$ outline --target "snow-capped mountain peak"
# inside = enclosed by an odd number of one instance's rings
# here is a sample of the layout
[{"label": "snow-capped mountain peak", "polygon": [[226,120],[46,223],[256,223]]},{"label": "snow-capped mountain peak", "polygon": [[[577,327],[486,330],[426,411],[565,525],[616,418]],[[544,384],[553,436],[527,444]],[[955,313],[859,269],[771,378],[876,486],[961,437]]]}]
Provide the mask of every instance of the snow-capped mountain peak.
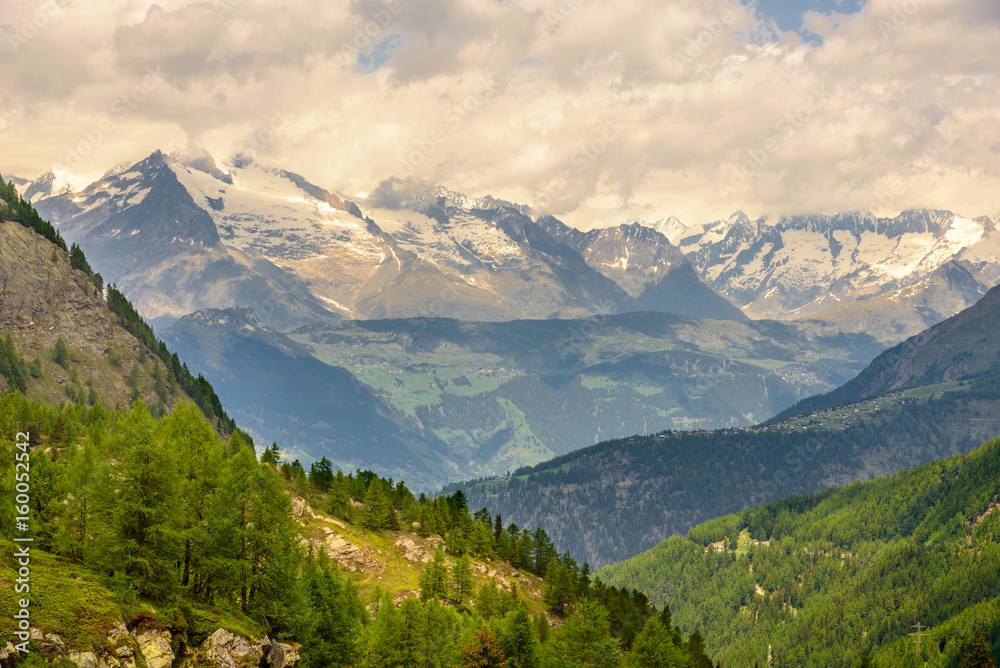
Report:
[{"label": "snow-capped mountain peak", "polygon": [[879,218],[868,212],[855,211],[832,215],[785,216],[752,220],[739,211],[725,220],[688,228],[677,243],[713,288],[726,295],[753,317],[774,317],[801,316],[907,286],[918,281],[963,252],[981,271],[990,263],[973,249],[998,235],[994,226],[981,219],[968,219],[948,211],[919,209],[906,211],[893,218]]}]

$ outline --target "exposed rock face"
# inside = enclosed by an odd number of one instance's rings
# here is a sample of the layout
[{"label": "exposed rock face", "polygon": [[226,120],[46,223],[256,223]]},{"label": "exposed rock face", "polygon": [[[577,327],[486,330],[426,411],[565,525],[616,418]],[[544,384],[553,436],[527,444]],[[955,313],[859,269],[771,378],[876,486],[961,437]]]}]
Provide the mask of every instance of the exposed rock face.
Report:
[{"label": "exposed rock face", "polygon": [[380,567],[379,561],[367,557],[363,550],[327,527],[321,527],[319,531],[319,537],[303,539],[303,543],[312,551],[317,551],[321,548],[334,560],[342,566],[349,572],[356,572],[360,566],[368,569]]},{"label": "exposed rock face", "polygon": [[422,547],[412,537],[402,536],[393,544],[404,549],[403,558],[416,563],[428,563],[432,558],[432,553]]},{"label": "exposed rock face", "polygon": [[294,648],[286,644],[276,642],[272,642],[267,652],[265,659],[270,668],[294,668],[299,660],[299,655]]},{"label": "exposed rock face", "polygon": [[0,668],[12,668],[20,659],[20,654],[12,643],[8,641],[5,646],[0,651]]},{"label": "exposed rock face", "polygon": [[316,516],[309,506],[309,505],[304,499],[297,497],[292,497],[291,501],[292,503],[292,508],[294,516],[298,518],[315,518]]},{"label": "exposed rock face", "polygon": [[68,655],[68,659],[78,667],[76,668],[98,668],[98,660],[96,654],[93,652],[87,651],[89,652],[70,652]]},{"label": "exposed rock face", "polygon": [[206,640],[204,646],[206,658],[212,663],[220,668],[246,668],[248,659],[254,666],[258,663],[261,656],[261,647],[250,644],[247,639],[237,636],[223,629],[219,629]]},{"label": "exposed rock face", "polygon": [[54,633],[44,634],[39,629],[30,629],[30,637],[37,645],[40,652],[49,656],[59,656],[65,654],[66,647],[62,637]]},{"label": "exposed rock face", "polygon": [[[133,634],[119,621],[109,631],[105,641],[96,651],[68,652],[63,638],[55,633],[46,633],[35,627],[29,629],[30,638],[49,662],[67,660],[78,668],[136,668],[144,663],[147,668],[171,668],[176,658],[172,645],[172,637],[169,632],[154,629]],[[263,638],[256,643],[219,628],[205,641],[200,650],[208,662],[222,668],[295,668],[300,658],[296,650],[290,645]],[[0,668],[15,668],[26,655],[19,652],[13,643],[7,642],[0,650]]]},{"label": "exposed rock face", "polygon": [[171,645],[171,635],[165,631],[160,632],[150,631],[137,636],[137,641],[148,668],[170,668],[175,658]]}]

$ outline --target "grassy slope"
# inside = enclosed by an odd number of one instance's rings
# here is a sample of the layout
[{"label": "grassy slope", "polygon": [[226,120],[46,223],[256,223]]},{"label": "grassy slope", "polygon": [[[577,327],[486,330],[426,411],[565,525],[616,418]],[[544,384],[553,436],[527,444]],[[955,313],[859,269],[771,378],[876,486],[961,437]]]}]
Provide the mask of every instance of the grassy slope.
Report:
[{"label": "grassy slope", "polygon": [[[178,607],[173,609],[158,608],[146,602],[126,601],[112,593],[102,582],[100,574],[69,560],[36,550],[31,550],[30,600],[31,625],[46,633],[56,633],[62,636],[69,651],[89,651],[97,644],[106,642],[107,633],[120,618],[126,620],[140,613],[147,613],[158,619],[161,629],[179,629],[185,624],[177,617],[187,615],[187,633],[190,644],[195,645],[218,628],[224,628],[232,632],[254,638],[262,636],[265,630],[240,614],[187,601],[180,601]],[[17,609],[17,601],[23,594],[15,594],[14,584],[19,566],[13,556],[15,544],[8,540],[0,540],[0,638],[13,639],[14,622],[13,615]]]},{"label": "grassy slope", "polygon": [[[266,631],[239,613],[183,600],[170,607],[155,606],[147,601],[132,602],[118,597],[104,585],[100,574],[69,560],[31,549],[31,623],[46,633],[55,632],[63,636],[69,650],[86,650],[103,641],[116,619],[127,619],[143,611],[159,620],[160,628],[178,630],[186,625],[189,642],[193,647],[219,627],[256,639]],[[422,564],[403,558],[405,548],[395,544],[401,539],[408,539],[432,553],[440,538],[424,538],[410,532],[374,532],[314,511],[301,519],[303,539],[320,538],[328,528],[362,550],[364,557],[356,562],[345,560],[341,568],[357,585],[365,598],[378,587],[399,597],[417,595]],[[532,574],[517,570],[501,560],[482,561],[473,559],[472,568],[477,589],[494,576],[500,582],[514,583],[520,596],[528,602],[533,614],[547,610],[542,600],[543,582]],[[0,538],[0,638],[13,638],[15,603],[22,596],[14,591],[18,565],[13,556],[15,543]],[[447,562],[450,568],[453,561],[449,556]],[[189,618],[183,623],[179,616]]]},{"label": "grassy slope", "polygon": [[[357,524],[331,517],[311,508],[311,516],[301,517],[303,538],[321,541],[327,529],[361,549],[363,556],[359,559],[337,559],[359,586],[362,596],[371,593],[377,586],[397,596],[413,596],[419,593],[419,577],[424,563],[404,558],[406,549],[396,543],[402,540],[409,540],[430,555],[439,544],[443,548],[443,541],[439,536],[422,537],[412,531],[396,531],[374,532]],[[533,574],[519,570],[499,559],[481,560],[473,558],[472,567],[476,590],[493,577],[497,577],[499,582],[513,583],[522,597],[526,599],[534,614],[547,609],[542,601],[543,581]],[[450,568],[455,561],[446,555],[446,562]],[[322,505],[325,497],[317,494],[315,498]]]}]

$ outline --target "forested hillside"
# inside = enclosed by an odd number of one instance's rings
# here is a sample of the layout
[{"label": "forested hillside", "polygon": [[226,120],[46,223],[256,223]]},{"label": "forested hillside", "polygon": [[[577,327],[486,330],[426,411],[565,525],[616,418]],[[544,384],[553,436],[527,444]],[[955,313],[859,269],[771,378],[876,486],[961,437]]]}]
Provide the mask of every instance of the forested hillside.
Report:
[{"label": "forested hillside", "polygon": [[772,421],[779,421],[791,416],[839,406],[904,388],[926,385],[950,380],[995,366],[1000,360],[1000,285],[992,289],[971,307],[885,351],[855,378],[829,393],[805,399],[776,416]]},{"label": "forested hillside", "polygon": [[[201,643],[215,625],[298,643],[304,666],[403,666],[482,665],[561,666],[566,658],[600,658],[600,665],[619,666],[623,658],[666,652],[697,665],[711,666],[698,633],[686,639],[663,621],[640,593],[606,587],[567,554],[558,555],[544,531],[507,526],[485,509],[471,514],[461,493],[436,499],[416,498],[405,485],[362,470],[357,476],[334,474],[324,459],[307,473],[297,462],[282,461],[276,444],[259,461],[239,430],[224,442],[192,403],[181,403],[168,415],[156,420],[140,401],[125,415],[96,406],[43,406],[14,391],[0,398],[0,439],[4,495],[13,495],[15,458],[29,469],[31,484],[28,524],[35,570],[34,627],[64,637],[70,651],[93,651],[116,619],[168,631],[176,657]],[[12,582],[18,577],[12,535],[15,507],[7,504],[0,513],[6,547],[0,563],[0,579]],[[16,598],[13,587],[0,589],[0,632],[13,638]],[[414,569],[402,553],[423,538],[433,546],[434,556],[409,557],[426,565]],[[360,571],[333,560],[356,553],[363,567]],[[343,539],[345,535],[366,540],[364,548]],[[482,656],[492,656],[493,663],[475,663]],[[304,496],[294,503],[290,490]]]},{"label": "forested hillside", "polygon": [[972,449],[1000,431],[1000,369],[991,369],[958,382],[928,388],[884,403],[860,405],[840,417],[809,425],[809,416],[792,424],[708,432],[668,432],[605,442],[515,473],[510,479],[486,480],[446,487],[463,489],[473,505],[488,505],[516,521],[546,528],[558,547],[600,566],[628,558],[702,522],[766,501],[885,474]]},{"label": "forested hillside", "polygon": [[609,583],[642,589],[655,604],[667,604],[683,629],[702,628],[710,652],[728,666],[765,665],[770,651],[775,668],[866,665],[883,668],[956,667],[981,635],[993,649],[993,659],[1000,657],[1000,441],[993,440],[971,453],[942,460],[871,481],[781,500],[707,522],[691,529],[686,537],[674,536],[647,552],[598,572]]}]

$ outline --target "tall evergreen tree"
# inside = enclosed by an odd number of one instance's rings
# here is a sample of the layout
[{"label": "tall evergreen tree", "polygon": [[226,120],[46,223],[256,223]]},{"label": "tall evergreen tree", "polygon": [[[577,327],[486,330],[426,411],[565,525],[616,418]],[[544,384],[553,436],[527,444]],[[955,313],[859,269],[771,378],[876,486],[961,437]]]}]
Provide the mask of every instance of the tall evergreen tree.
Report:
[{"label": "tall evergreen tree", "polygon": [[473,592],[474,588],[474,582],[471,567],[471,560],[468,555],[463,555],[455,560],[452,569],[452,590],[453,594],[452,598],[459,604],[461,604],[469,599]]},{"label": "tall evergreen tree", "polygon": [[103,568],[120,576],[119,582],[126,582],[144,596],[156,599],[169,595],[176,583],[175,565],[178,556],[177,525],[178,514],[177,496],[178,482],[170,456],[164,448],[157,424],[140,400],[118,425],[116,432],[109,440],[110,454],[117,463],[109,466],[99,498],[99,514],[104,531],[100,537],[99,559]]},{"label": "tall evergreen tree", "polygon": [[376,479],[369,484],[364,501],[364,515],[363,524],[365,528],[374,531],[386,530],[390,528],[392,507],[391,502],[380,480]]},{"label": "tall evergreen tree", "polygon": [[355,585],[330,569],[328,559],[324,555],[309,562],[304,572],[301,583],[307,610],[298,616],[298,635],[302,643],[303,668],[348,668],[357,665],[362,656],[360,637],[363,626],[367,619],[367,613],[358,595]]},{"label": "tall evergreen tree", "polygon": [[501,646],[508,659],[508,668],[538,668],[538,641],[535,635],[533,621],[526,606],[523,602],[505,616],[500,633]]},{"label": "tall evergreen tree", "polygon": [[581,666],[596,668],[619,668],[622,662],[618,653],[619,643],[610,633],[607,611],[598,603],[589,600],[582,603],[581,614],[568,617],[564,625],[554,632],[548,642],[541,647],[542,666],[555,668],[565,668]]},{"label": "tall evergreen tree", "polygon": [[684,668],[687,664],[688,659],[685,653],[675,645],[670,633],[658,618],[650,617],[639,633],[634,639],[632,649],[629,655],[629,668]]},{"label": "tall evergreen tree", "polygon": [[506,668],[507,664],[506,657],[498,639],[491,629],[484,625],[479,628],[473,636],[472,640],[463,650],[461,656],[461,665],[466,668]]},{"label": "tall evergreen tree", "polygon": [[975,640],[971,651],[962,659],[961,668],[995,668],[995,664],[989,656],[989,650],[984,636],[978,636]]},{"label": "tall evergreen tree", "polygon": [[402,612],[396,608],[391,595],[376,588],[374,595],[377,609],[375,621],[368,626],[366,655],[361,664],[366,668],[411,668],[414,662],[407,643],[407,624]]},{"label": "tall evergreen tree", "polygon": [[99,468],[93,452],[99,447],[87,438],[83,445],[71,447],[66,456],[65,485],[71,492],[64,500],[65,508],[60,519],[54,542],[57,552],[77,562],[82,562],[93,555],[92,539]]},{"label": "tall evergreen tree", "polygon": [[68,347],[62,337],[58,337],[55,344],[53,355],[53,361],[60,366],[66,368],[68,367],[69,355]]},{"label": "tall evergreen tree", "polygon": [[431,561],[425,564],[419,579],[420,593],[421,600],[427,601],[447,597],[448,592],[447,581],[448,573],[444,553],[437,547]]},{"label": "tall evergreen tree", "polygon": [[202,572],[205,561],[213,559],[209,545],[209,519],[219,481],[219,470],[222,465],[222,443],[197,406],[185,400],[175,405],[174,412],[160,421],[166,445],[173,456],[179,477],[178,500],[180,506],[178,536],[182,555],[180,581],[183,587],[191,586],[195,596],[206,596],[210,587],[206,572]]}]

